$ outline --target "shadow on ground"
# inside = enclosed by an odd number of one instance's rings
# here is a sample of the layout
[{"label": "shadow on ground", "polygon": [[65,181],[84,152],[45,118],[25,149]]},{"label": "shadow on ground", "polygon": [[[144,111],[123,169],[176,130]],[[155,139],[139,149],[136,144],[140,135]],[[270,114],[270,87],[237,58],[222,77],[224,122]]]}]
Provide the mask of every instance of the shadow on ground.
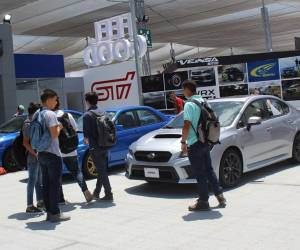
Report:
[{"label": "shadow on ground", "polygon": [[[160,182],[154,183],[148,183],[144,183],[139,185],[125,189],[125,192],[132,195],[152,197],[160,198],[173,199],[178,199],[195,198],[197,195],[197,189],[195,184],[183,184],[161,183]],[[289,162],[290,161],[286,161],[280,163],[269,166],[252,172],[244,174],[240,183],[236,187],[232,188],[225,189],[224,192],[227,192],[235,189],[247,184],[263,184],[265,178],[274,174],[293,168],[300,166]]]},{"label": "shadow on ground", "polygon": [[222,215],[219,211],[210,210],[212,211],[209,211],[193,212],[186,215],[182,216],[183,220],[187,222],[203,220],[212,220],[219,219],[223,216]]}]

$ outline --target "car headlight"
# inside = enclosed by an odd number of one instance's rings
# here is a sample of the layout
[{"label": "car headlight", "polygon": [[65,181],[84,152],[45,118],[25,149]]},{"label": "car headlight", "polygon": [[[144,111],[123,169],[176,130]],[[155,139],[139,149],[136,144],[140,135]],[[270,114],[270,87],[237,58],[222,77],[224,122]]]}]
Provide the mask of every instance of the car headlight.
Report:
[{"label": "car headlight", "polygon": [[134,153],[132,149],[129,149],[129,152],[128,152],[130,156],[134,157]]}]

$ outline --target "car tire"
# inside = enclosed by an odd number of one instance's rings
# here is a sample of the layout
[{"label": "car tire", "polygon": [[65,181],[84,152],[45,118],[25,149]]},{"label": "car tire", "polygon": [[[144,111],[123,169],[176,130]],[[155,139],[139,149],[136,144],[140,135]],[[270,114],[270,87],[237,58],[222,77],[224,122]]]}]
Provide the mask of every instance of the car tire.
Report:
[{"label": "car tire", "polygon": [[300,133],[298,133],[295,137],[293,145],[293,151],[292,160],[297,163],[300,163]]},{"label": "car tire", "polygon": [[14,159],[13,157],[12,150],[11,148],[10,148],[6,150],[4,154],[3,161],[4,167],[7,172],[15,172],[23,169],[23,167],[20,167]]},{"label": "car tire", "polygon": [[97,178],[98,174],[90,153],[89,151],[88,151],[84,159],[83,172],[85,177],[89,179],[96,178]]},{"label": "car tire", "polygon": [[235,187],[239,182],[242,176],[243,166],[242,158],[241,157],[239,153],[236,149],[229,149],[224,152],[224,153],[222,157],[219,172],[219,176],[220,184],[225,188]]}]

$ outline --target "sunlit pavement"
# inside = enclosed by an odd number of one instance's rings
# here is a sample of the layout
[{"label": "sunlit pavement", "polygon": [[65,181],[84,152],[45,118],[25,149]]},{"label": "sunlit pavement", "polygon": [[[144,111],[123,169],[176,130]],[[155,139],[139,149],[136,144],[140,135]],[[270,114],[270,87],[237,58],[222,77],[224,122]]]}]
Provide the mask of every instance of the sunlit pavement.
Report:
[{"label": "sunlit pavement", "polygon": [[[300,167],[284,162],[246,175],[242,183],[238,188],[226,191],[225,195],[229,202],[227,209],[214,209],[209,212],[189,213],[187,208],[195,199],[195,186],[191,185],[185,186],[165,184],[148,184],[142,181],[127,180],[121,171],[112,172],[110,177],[115,197],[115,204],[95,202],[86,205],[82,194],[77,184],[68,180],[64,180],[64,193],[70,204],[61,208],[72,217],[71,221],[55,224],[45,222],[45,215],[28,215],[24,213],[26,201],[26,183],[27,173],[23,171],[6,175],[0,177],[0,250],[21,249],[35,250],[74,249],[84,250],[97,249],[207,249],[215,250],[224,249],[274,250],[279,249],[286,250],[291,249],[300,250]],[[89,180],[88,185],[92,191],[95,184],[95,180]],[[211,206],[217,206],[216,200],[211,196]]]}]

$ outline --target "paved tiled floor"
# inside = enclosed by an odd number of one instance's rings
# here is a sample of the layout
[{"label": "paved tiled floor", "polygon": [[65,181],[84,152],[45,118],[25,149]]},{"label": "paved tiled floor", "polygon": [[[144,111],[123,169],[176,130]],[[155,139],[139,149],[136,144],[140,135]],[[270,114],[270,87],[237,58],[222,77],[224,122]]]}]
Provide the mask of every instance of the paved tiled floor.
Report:
[{"label": "paved tiled floor", "polygon": [[[226,191],[226,196],[230,205],[225,209],[214,209],[209,212],[189,213],[187,207],[195,197],[195,187],[191,185],[185,186],[165,184],[152,185],[139,181],[127,180],[122,173],[116,172],[110,176],[116,200],[114,204],[108,204],[96,202],[86,205],[79,188],[76,183],[65,181],[64,188],[65,196],[72,203],[61,208],[73,217],[71,221],[58,224],[52,224],[44,221],[46,215],[38,216],[31,216],[24,213],[25,208],[26,172],[21,172],[0,176],[0,250],[16,249],[41,250],[52,250],[56,249],[71,250],[122,249],[186,249],[217,250],[221,249],[240,250],[246,249],[253,250],[277,250],[300,249],[300,167],[286,162],[247,175],[241,186],[235,189]],[[91,180],[87,182],[91,190],[95,184],[95,180]],[[212,196],[211,201],[212,206],[217,204]]]}]

